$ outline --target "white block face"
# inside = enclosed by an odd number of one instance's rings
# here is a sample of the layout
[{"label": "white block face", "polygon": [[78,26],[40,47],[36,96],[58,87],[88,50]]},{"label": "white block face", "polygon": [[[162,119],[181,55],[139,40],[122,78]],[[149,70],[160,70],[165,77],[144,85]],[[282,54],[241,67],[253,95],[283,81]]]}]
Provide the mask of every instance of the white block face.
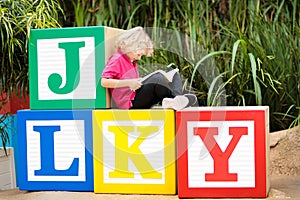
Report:
[{"label": "white block face", "polygon": [[[255,187],[255,162],[254,139],[254,121],[189,121],[187,125],[188,151],[188,188],[251,188]],[[221,163],[217,159],[226,157],[225,154],[227,155],[228,174],[236,174],[237,178],[238,179],[229,181],[219,180],[216,175],[216,180],[208,180],[206,177],[207,174],[215,174],[214,168],[222,169],[226,168],[226,164],[223,166],[216,166]],[[198,135],[195,134],[195,130],[200,129],[204,130],[207,129],[214,129],[214,134],[210,141],[205,139],[205,141]],[[231,128],[238,130],[239,128],[243,128],[247,132],[239,137],[234,134],[230,135]],[[209,143],[213,142],[217,143],[213,146],[219,147],[219,151],[210,149],[210,151],[213,151],[218,154],[214,156],[208,150]]]},{"label": "white block face", "polygon": [[[26,120],[27,153],[28,181],[86,181],[85,153],[84,120]],[[34,127],[44,127],[46,126],[59,126],[60,130],[53,133],[54,144],[52,144],[50,140],[48,145],[53,145],[53,152],[50,152],[52,148],[48,149],[43,148],[47,145],[41,143],[41,138],[41,134],[45,134],[45,132],[40,132],[34,131]],[[74,159],[78,159],[78,165],[75,165],[77,175],[51,175],[51,172],[63,170],[67,171],[70,167]],[[54,169],[50,171],[50,175],[39,175],[35,174],[36,171],[41,170],[42,166],[42,160],[42,156],[45,156],[44,165],[53,165]],[[53,156],[54,163],[49,162]]]},{"label": "white block face", "polygon": [[[127,184],[165,184],[165,167],[164,134],[164,120],[133,120],[129,121],[123,120],[125,121],[103,121],[103,162],[104,168],[103,173],[104,179],[104,183]],[[132,178],[112,177],[110,174],[116,170],[124,171],[124,169],[118,169],[116,162],[118,157],[117,152],[120,149],[125,152],[121,152],[123,156],[127,157],[128,161],[128,166],[124,163],[121,165],[129,172],[134,174]],[[141,175],[145,166],[141,165],[143,160],[147,161],[150,165],[153,171],[161,176],[160,178],[154,177],[148,177],[146,178]],[[117,142],[119,136],[115,133],[111,131],[110,127],[118,127],[123,133],[127,135],[125,140],[122,141],[122,147],[118,146]],[[150,131],[146,136],[142,136],[143,132],[138,129],[146,126],[145,130],[149,127],[154,127],[154,131]],[[138,159],[134,161],[131,156],[135,154],[138,154]],[[137,143],[138,140],[141,143],[132,151],[133,146]],[[124,127],[129,127],[133,131],[127,132]],[[126,152],[126,148],[128,148],[128,152]],[[125,150],[123,149],[125,144]]]},{"label": "white block face", "polygon": [[[38,100],[52,100],[75,99],[96,99],[96,84],[95,75],[96,71],[95,60],[95,44],[94,37],[75,37],[73,38],[45,39],[41,39],[37,40],[38,76]],[[64,43],[71,43],[81,42],[85,45],[79,48],[79,65],[80,70],[76,72],[76,79],[79,79],[79,83],[77,87],[74,87],[74,90],[68,93],[58,94],[52,91],[49,87],[48,83],[48,79],[50,75],[55,73],[59,74],[62,78],[62,83],[60,88],[64,87],[67,83],[69,81],[66,74],[66,50],[62,48],[59,48],[59,44]],[[69,65],[70,70],[76,70],[75,66]],[[73,59],[76,59],[78,56],[74,55]]]}]

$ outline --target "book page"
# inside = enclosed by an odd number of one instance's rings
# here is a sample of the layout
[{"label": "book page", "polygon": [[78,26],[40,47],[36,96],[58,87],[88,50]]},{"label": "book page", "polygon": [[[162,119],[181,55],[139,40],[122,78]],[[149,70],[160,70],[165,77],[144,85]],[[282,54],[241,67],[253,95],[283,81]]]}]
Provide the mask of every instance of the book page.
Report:
[{"label": "book page", "polygon": [[168,82],[172,82],[172,80],[174,76],[179,70],[177,67],[176,69],[174,69],[168,72],[166,72],[162,70],[157,70],[147,75],[141,79],[141,82],[143,82],[147,79],[153,75],[157,73],[161,73],[166,78]]}]

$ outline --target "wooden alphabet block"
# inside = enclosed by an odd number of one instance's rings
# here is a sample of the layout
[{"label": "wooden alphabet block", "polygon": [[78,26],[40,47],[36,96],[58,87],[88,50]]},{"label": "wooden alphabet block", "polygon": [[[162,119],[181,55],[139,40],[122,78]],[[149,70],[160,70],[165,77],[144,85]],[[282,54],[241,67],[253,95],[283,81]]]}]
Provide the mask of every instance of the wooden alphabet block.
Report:
[{"label": "wooden alphabet block", "polygon": [[213,198],[217,197],[224,198],[234,197],[235,198],[266,198],[269,189],[268,166],[269,159],[268,157],[269,147],[268,143],[269,125],[268,107],[205,107],[203,108],[192,108],[176,112],[177,147],[178,167],[178,194],[180,198]]},{"label": "wooden alphabet block", "polygon": [[45,110],[41,111],[31,110],[19,110],[17,114],[18,128],[18,185],[21,190],[57,190],[80,191],[93,191],[93,170],[92,147],[92,110]]},{"label": "wooden alphabet block", "polygon": [[29,50],[29,69],[30,105],[30,109],[48,110],[55,109],[71,109],[75,108],[80,109],[106,108],[106,91],[99,83],[99,79],[104,68],[105,64],[105,27],[96,26],[94,27],[60,28],[38,29],[33,29],[30,31]]},{"label": "wooden alphabet block", "polygon": [[121,193],[130,194],[134,193],[145,194],[175,194],[176,190],[175,157],[175,123],[173,110],[113,110],[93,110],[94,153],[94,180],[95,182],[94,193]]}]

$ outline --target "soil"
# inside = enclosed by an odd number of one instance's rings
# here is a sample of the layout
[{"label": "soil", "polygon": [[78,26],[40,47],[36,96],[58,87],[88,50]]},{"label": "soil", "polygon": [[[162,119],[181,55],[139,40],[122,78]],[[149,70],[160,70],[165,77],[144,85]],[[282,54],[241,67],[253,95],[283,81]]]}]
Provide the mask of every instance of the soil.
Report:
[{"label": "soil", "polygon": [[291,200],[299,200],[300,198],[300,142],[300,125],[291,129],[270,133],[270,138],[275,139],[276,143],[273,143],[270,149],[270,160],[269,173],[271,180],[271,189],[269,193],[269,199],[284,200],[286,199]]},{"label": "soil", "polygon": [[[300,126],[296,126],[296,127],[284,131],[287,131],[286,136],[281,139],[274,147],[271,147],[270,152],[270,176],[281,176],[279,175],[295,176],[300,175]],[[272,132],[271,135],[273,134]]]}]

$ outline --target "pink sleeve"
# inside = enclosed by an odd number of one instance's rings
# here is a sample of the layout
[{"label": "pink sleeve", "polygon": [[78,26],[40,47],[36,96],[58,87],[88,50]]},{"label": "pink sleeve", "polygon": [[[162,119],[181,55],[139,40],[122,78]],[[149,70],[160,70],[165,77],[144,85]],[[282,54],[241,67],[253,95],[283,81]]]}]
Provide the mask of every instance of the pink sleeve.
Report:
[{"label": "pink sleeve", "polygon": [[108,78],[119,79],[119,63],[117,62],[113,62],[109,61],[105,67],[104,69],[101,77],[104,78]]}]

